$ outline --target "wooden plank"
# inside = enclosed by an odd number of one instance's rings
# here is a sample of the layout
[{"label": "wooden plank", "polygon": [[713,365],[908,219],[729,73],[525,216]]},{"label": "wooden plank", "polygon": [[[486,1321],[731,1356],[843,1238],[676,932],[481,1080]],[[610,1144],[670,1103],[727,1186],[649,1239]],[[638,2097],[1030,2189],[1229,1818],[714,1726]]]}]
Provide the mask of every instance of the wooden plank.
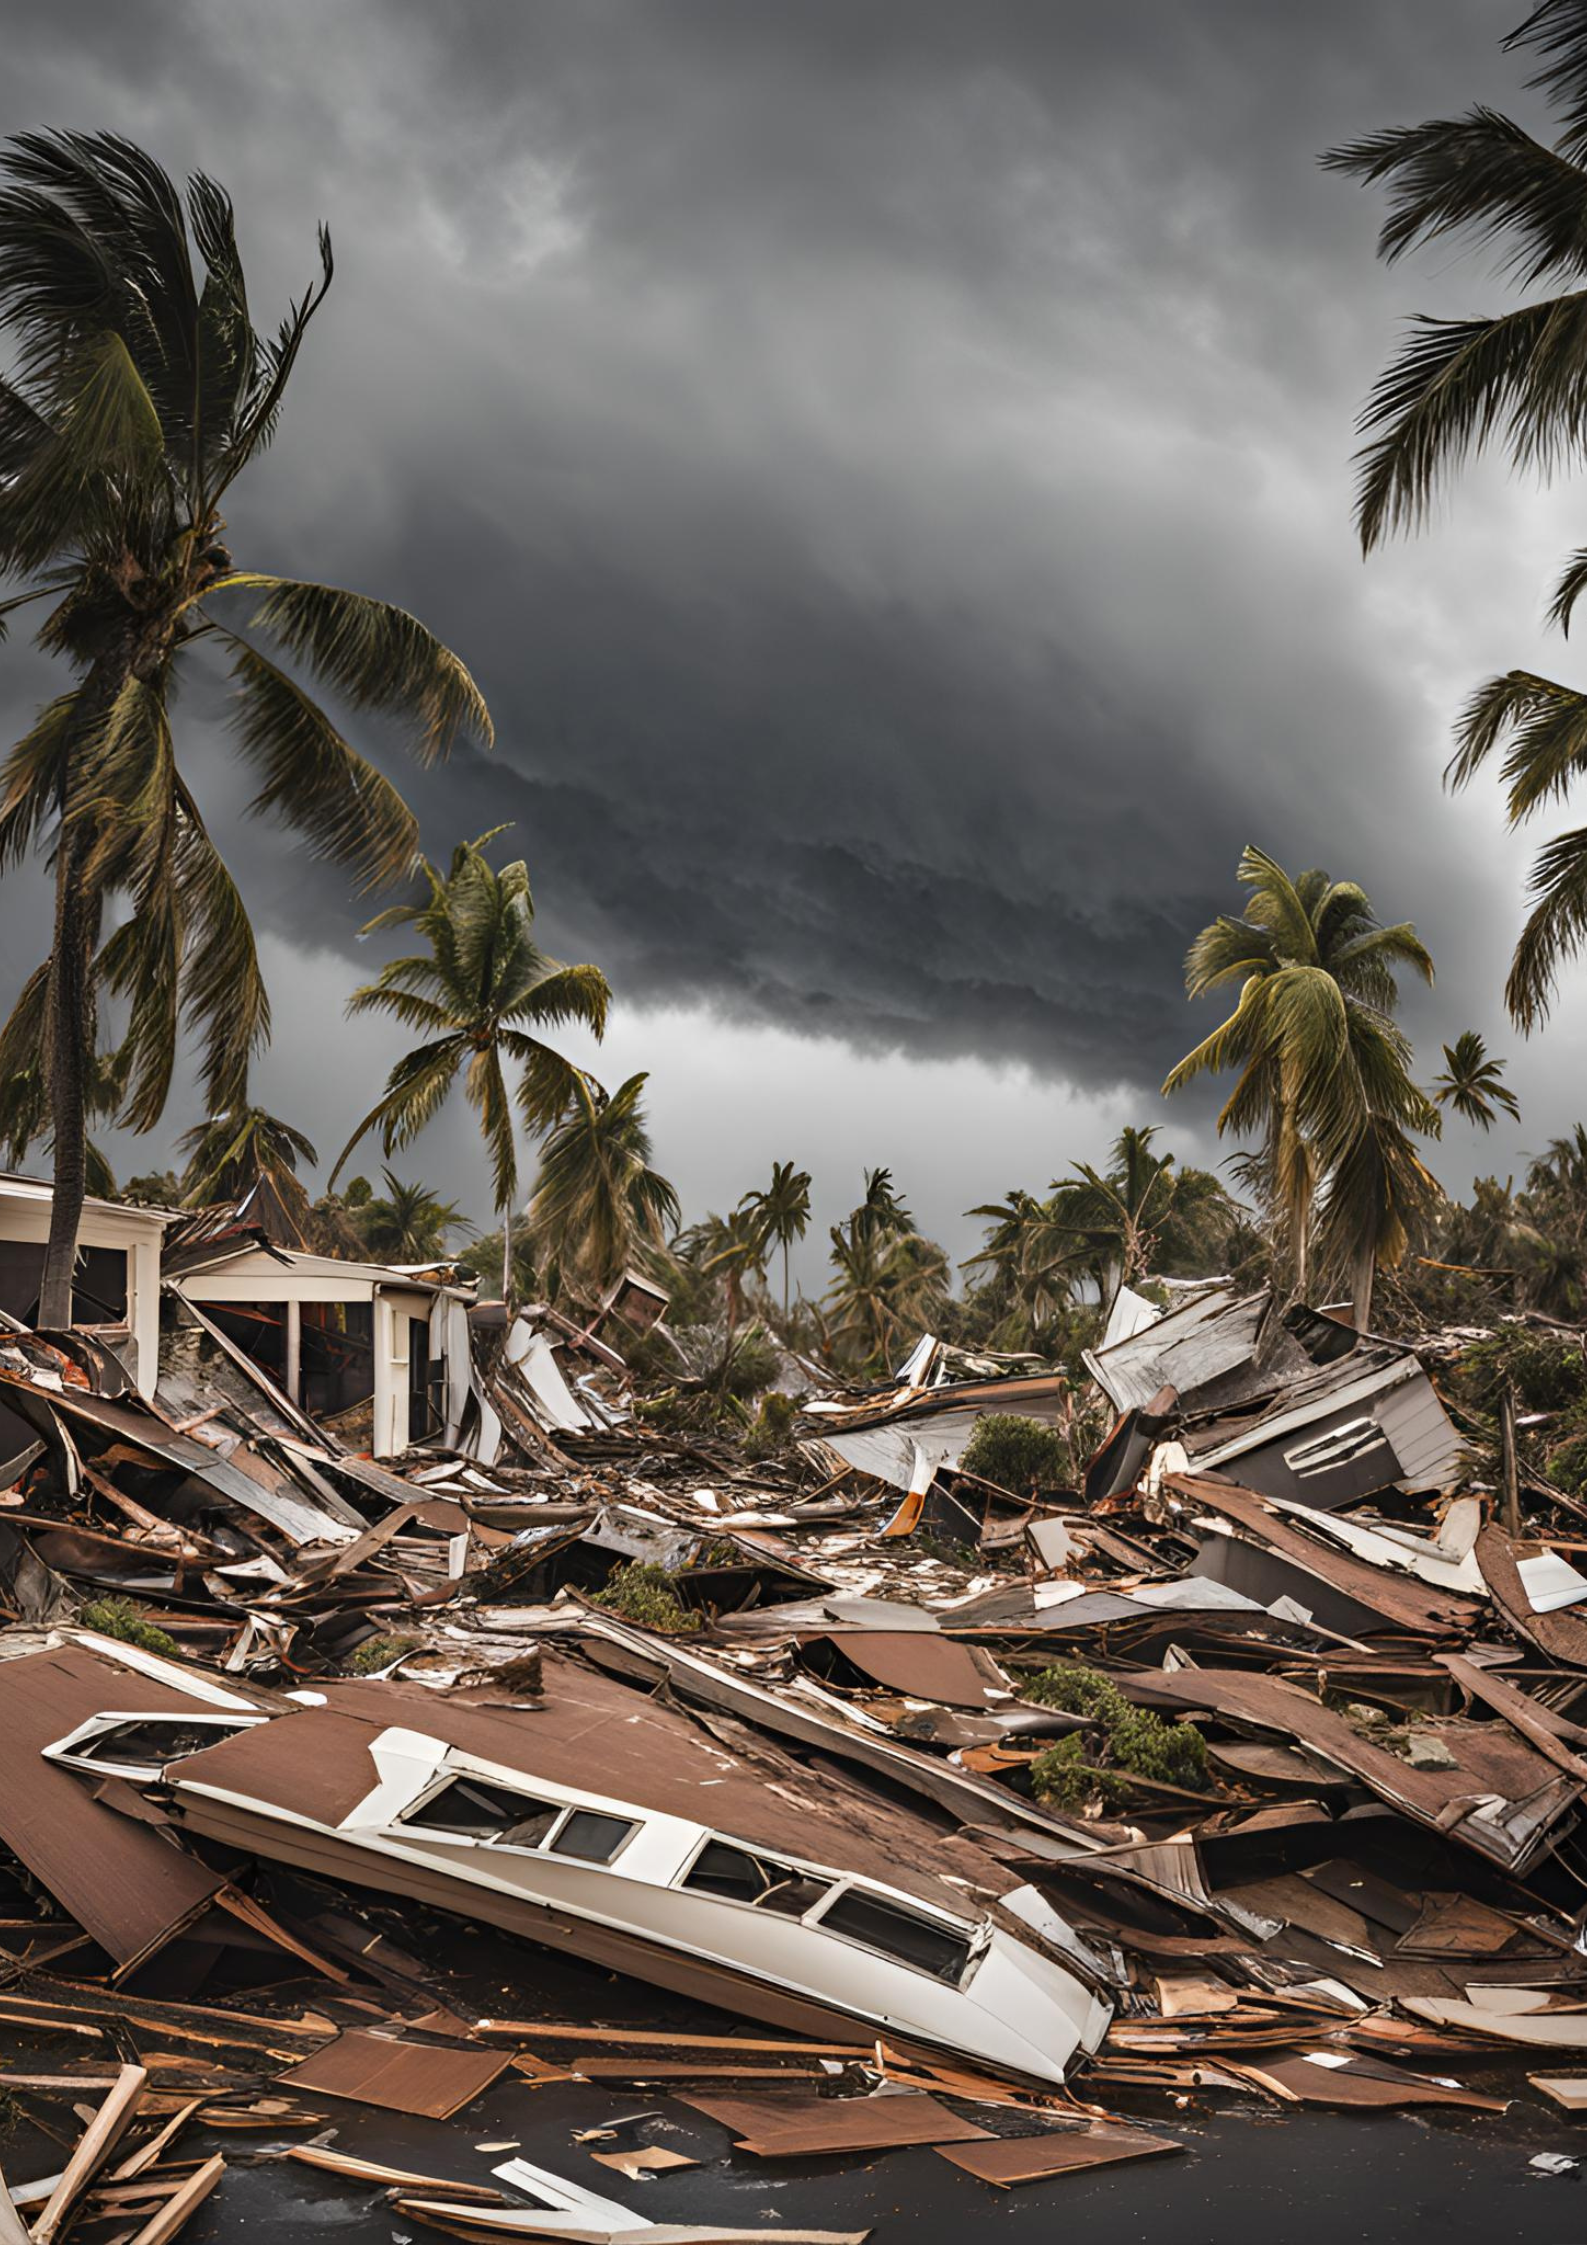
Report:
[{"label": "wooden plank", "polygon": [[33,2229],[33,2245],[50,2245],[135,2115],[148,2076],[143,2066],[123,2066],[114,2089],[110,2091],[72,2155]]},{"label": "wooden plank", "polygon": [[214,2188],[225,2171],[226,2164],[222,2155],[216,2154],[204,2163],[131,2240],[129,2245],[164,2245],[177,2234],[197,2207]]}]

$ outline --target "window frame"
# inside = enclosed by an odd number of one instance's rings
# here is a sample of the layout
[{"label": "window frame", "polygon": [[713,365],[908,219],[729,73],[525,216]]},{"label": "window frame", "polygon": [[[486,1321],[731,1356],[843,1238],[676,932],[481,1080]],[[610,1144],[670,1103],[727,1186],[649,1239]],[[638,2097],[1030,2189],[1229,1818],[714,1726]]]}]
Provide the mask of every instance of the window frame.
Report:
[{"label": "window frame", "polygon": [[[547,1785],[530,1792],[528,1779],[523,1790],[497,1776],[448,1764],[389,1820],[385,1828],[395,1836],[485,1849],[506,1855],[546,1856],[587,1869],[609,1870],[644,1828],[644,1816],[631,1814],[625,1804],[621,1809],[558,1797],[561,1789]],[[495,1833],[454,1831],[414,1822],[417,1815],[453,1785],[462,1783],[522,1798],[528,1809],[553,1810],[554,1819],[540,1840],[531,1845],[499,1837]],[[559,1851],[555,1845],[573,1816],[581,1814],[606,1817],[627,1827],[608,1857],[598,1859]]]}]

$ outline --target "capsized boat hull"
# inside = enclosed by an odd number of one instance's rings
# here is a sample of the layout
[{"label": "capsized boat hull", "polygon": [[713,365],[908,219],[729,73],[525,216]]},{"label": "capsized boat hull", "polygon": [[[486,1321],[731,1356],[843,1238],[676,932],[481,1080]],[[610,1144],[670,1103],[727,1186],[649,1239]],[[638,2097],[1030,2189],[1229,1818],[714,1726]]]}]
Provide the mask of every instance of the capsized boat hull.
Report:
[{"label": "capsized boat hull", "polygon": [[582,1865],[485,1849],[452,1849],[428,1836],[395,1839],[390,1827],[329,1826],[171,1774],[170,1809],[175,1820],[197,1834],[276,1862],[492,1926],[701,2002],[814,2039],[865,2047],[882,2037],[892,2047],[954,2058],[1011,2077],[1057,2086],[1077,2053],[1095,2048],[1108,2024],[1109,2008],[1051,1956],[999,1929],[986,1936],[967,1986],[954,1986],[862,1950],[818,1928]]}]

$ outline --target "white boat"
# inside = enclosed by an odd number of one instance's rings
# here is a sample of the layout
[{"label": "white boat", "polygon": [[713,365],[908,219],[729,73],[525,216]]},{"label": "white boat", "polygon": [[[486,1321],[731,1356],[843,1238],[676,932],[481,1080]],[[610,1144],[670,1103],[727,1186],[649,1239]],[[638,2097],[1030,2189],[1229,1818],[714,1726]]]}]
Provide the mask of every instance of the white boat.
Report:
[{"label": "white boat", "polygon": [[[973,1844],[836,1776],[808,1771],[769,1743],[753,1742],[754,1763],[724,1750],[685,1714],[564,1663],[539,1709],[479,1708],[413,1689],[375,1684],[331,1687],[327,1705],[279,1715],[95,1716],[45,1751],[54,1760],[99,1776],[115,1772],[156,1788],[178,1826],[253,1854],[484,1921],[694,1997],[824,2039],[948,2052],[980,2067],[1051,2085],[1107,2031],[1109,2004],[1014,1914],[979,1901],[964,1870],[977,1866]],[[1004,1897],[1018,1883],[983,1856]]]}]

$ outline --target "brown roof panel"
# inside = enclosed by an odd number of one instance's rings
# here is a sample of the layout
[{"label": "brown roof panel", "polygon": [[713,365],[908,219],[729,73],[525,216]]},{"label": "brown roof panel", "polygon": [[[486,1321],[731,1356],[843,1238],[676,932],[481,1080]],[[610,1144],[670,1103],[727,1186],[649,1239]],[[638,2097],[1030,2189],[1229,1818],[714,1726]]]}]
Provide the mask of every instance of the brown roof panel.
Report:
[{"label": "brown roof panel", "polygon": [[79,1648],[0,1660],[0,1737],[5,1741],[5,1782],[0,1787],[0,1837],[71,1917],[119,1964],[126,1964],[165,1940],[196,1914],[227,1883],[158,1829],[123,1816],[96,1800],[84,1780],[42,1758],[42,1751],[98,1712],[191,1713],[192,1697]]},{"label": "brown roof panel", "polygon": [[284,2084],[421,2117],[447,2119],[487,2089],[511,2064],[511,2053],[456,2046],[405,2042],[361,2030],[347,2032],[277,2078]]}]

